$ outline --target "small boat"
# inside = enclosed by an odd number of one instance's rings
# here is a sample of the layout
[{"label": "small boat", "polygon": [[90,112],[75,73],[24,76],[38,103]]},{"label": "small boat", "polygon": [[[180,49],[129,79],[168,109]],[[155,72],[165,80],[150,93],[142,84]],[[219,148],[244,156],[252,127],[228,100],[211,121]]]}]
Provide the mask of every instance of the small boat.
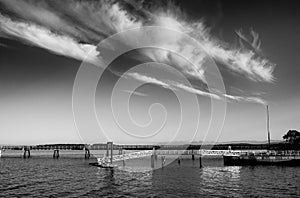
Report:
[{"label": "small boat", "polygon": [[272,154],[268,154],[256,153],[258,154],[250,153],[246,153],[238,156],[236,155],[223,155],[224,165],[229,166],[245,166],[250,165],[248,166],[259,165],[268,165],[289,166],[300,166],[300,153],[286,154],[281,154],[274,152]]},{"label": "small boat", "polygon": [[[224,165],[229,166],[235,166],[256,165],[269,165],[290,166],[300,166],[300,151],[282,151],[268,150],[267,152],[261,153],[246,152],[239,155],[234,155],[230,154],[226,155],[223,156],[224,164]],[[267,123],[268,143],[270,149],[270,143],[269,116],[269,109],[267,105]]]}]

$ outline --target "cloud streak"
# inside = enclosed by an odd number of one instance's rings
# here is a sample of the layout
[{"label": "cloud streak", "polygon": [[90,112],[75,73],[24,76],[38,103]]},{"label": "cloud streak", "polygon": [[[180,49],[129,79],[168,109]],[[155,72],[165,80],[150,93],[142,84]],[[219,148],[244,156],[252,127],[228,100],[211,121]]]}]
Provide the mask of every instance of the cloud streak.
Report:
[{"label": "cloud streak", "polygon": [[67,36],[58,35],[51,32],[47,29],[36,25],[19,22],[15,22],[8,18],[0,14],[0,20],[1,30],[8,35],[13,36],[18,38],[22,38],[22,40],[37,46],[48,50],[56,54],[57,54],[77,59],[78,60],[83,60],[87,59],[89,62],[97,64],[99,63],[99,59],[97,57],[100,53],[96,50],[96,46],[88,44],[81,44],[76,41],[72,38]]},{"label": "cloud streak", "polygon": [[141,92],[135,91],[137,90],[132,91],[128,90],[124,90],[122,91],[131,95],[132,95],[140,96],[145,97],[149,95]]},{"label": "cloud streak", "polygon": [[195,94],[202,96],[209,97],[213,99],[216,99],[220,100],[221,98],[221,97],[215,94],[208,92],[207,92],[197,89],[194,88],[180,83],[175,83],[174,86],[175,86],[182,89],[182,90]]},{"label": "cloud streak", "polygon": [[264,100],[260,98],[256,97],[250,97],[236,96],[225,94],[224,93],[224,97],[227,99],[229,99],[229,101],[242,102],[256,103],[257,104],[267,105],[267,102]]},{"label": "cloud streak", "polygon": [[153,77],[151,77],[137,73],[136,72],[134,73],[127,73],[126,77],[127,76],[128,76],[140,81],[147,83],[150,83],[158,85],[164,88],[170,88],[170,85],[164,82]]},{"label": "cloud streak", "polygon": [[206,91],[200,90],[190,86],[172,81],[167,81],[169,82],[159,80],[153,77],[146,76],[138,73],[127,73],[126,76],[128,76],[137,80],[141,81],[145,83],[150,83],[155,84],[164,88],[170,89],[174,89],[179,88],[184,91],[201,96],[202,96],[217,100],[223,100],[225,99],[230,101],[231,102],[245,102],[257,104],[266,105],[267,103],[266,101],[258,97],[233,96],[233,95],[219,93],[219,94],[215,93],[211,93]]}]

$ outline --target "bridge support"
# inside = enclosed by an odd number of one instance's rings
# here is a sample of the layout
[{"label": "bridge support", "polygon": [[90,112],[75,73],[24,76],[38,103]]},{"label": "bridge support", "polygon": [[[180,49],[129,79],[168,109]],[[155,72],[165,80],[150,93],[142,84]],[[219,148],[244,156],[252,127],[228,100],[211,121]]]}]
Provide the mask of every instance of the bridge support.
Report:
[{"label": "bridge support", "polygon": [[192,150],[192,159],[194,162],[195,159],[194,150]]},{"label": "bridge support", "polygon": [[113,142],[107,142],[107,155],[106,155],[108,158],[110,153],[110,162],[112,165],[113,161]]},{"label": "bridge support", "polygon": [[154,159],[155,161],[154,157],[155,158],[153,154],[151,156],[151,168],[154,168]]},{"label": "bridge support", "polygon": [[84,158],[86,159],[90,159],[91,155],[90,150],[87,148],[83,149],[85,150],[84,153]]},{"label": "bridge support", "polygon": [[54,159],[58,159],[59,157],[59,149],[54,149],[53,157]]},{"label": "bridge support", "polygon": [[122,159],[123,165],[124,167],[126,165],[124,157],[125,151],[123,153],[123,150],[121,150],[121,154],[123,157],[123,161]]},{"label": "bridge support", "polygon": [[123,162],[123,166],[127,166],[126,165],[125,161],[124,156],[122,162]]},{"label": "bridge support", "polygon": [[157,160],[157,153],[155,147],[153,147],[153,148],[152,152],[153,150],[154,160]]},{"label": "bridge support", "polygon": [[90,152],[89,148],[85,147],[84,146],[85,158],[85,159],[89,159],[90,157]]},{"label": "bridge support", "polygon": [[163,156],[161,157],[162,165],[162,169],[164,167],[165,163],[165,156]]},{"label": "bridge support", "polygon": [[155,161],[157,160],[157,156],[155,147],[152,148],[151,162],[151,168],[154,168],[155,166]]},{"label": "bridge support", "polygon": [[23,158],[30,158],[30,148],[26,146],[27,147],[23,147]]},{"label": "bridge support", "polygon": [[199,167],[202,168],[203,168],[202,163],[202,156],[200,154],[199,159]]}]

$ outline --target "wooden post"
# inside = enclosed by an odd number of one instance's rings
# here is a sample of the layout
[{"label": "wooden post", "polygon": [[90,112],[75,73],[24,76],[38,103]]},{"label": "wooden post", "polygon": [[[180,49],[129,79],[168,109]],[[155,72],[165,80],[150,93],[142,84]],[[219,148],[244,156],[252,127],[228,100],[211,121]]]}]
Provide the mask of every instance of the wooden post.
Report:
[{"label": "wooden post", "polygon": [[165,163],[165,156],[163,156],[161,157],[162,163],[162,169],[164,167]]},{"label": "wooden post", "polygon": [[202,163],[202,155],[200,153],[199,160],[199,167],[202,168],[203,168]]},{"label": "wooden post", "polygon": [[106,151],[107,149],[106,156],[107,157],[109,157],[109,142],[107,142]]},{"label": "wooden post", "polygon": [[86,147],[84,147],[85,155],[85,159],[89,159],[90,157],[90,150]]},{"label": "wooden post", "polygon": [[53,158],[58,159],[59,157],[59,149],[54,149]]},{"label": "wooden post", "polygon": [[192,160],[194,161],[195,160],[194,151],[192,149]]},{"label": "wooden post", "polygon": [[178,163],[180,166],[181,161],[180,157],[178,157]]},{"label": "wooden post", "polygon": [[154,168],[154,155],[152,153],[151,158],[151,168]]},{"label": "wooden post", "polygon": [[107,148],[106,146],[107,151],[106,155],[108,159],[110,156],[110,163],[113,163],[113,142],[107,142]]},{"label": "wooden post", "polygon": [[157,156],[155,147],[153,147],[153,150],[154,160],[157,160]]},{"label": "wooden post", "polygon": [[123,151],[121,150],[122,153],[121,153],[123,156],[123,161],[122,159],[123,163],[123,166],[127,165],[125,163],[124,155],[125,153],[125,150],[123,154]]},{"label": "wooden post", "polygon": [[113,142],[111,142],[111,152],[110,161],[112,165],[113,162]]},{"label": "wooden post", "polygon": [[26,154],[25,147],[23,147],[22,150],[23,154],[23,158],[26,158]]},{"label": "wooden post", "polygon": [[24,150],[23,157],[24,158],[30,158],[30,148],[26,146],[27,147],[23,147],[23,152]]}]

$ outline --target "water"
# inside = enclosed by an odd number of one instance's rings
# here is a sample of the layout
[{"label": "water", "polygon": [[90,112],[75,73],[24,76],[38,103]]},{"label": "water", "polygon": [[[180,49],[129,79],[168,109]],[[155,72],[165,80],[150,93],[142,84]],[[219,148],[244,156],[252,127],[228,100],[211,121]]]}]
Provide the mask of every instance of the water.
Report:
[{"label": "water", "polygon": [[221,159],[202,159],[202,163],[205,168],[199,169],[199,160],[183,159],[179,166],[177,161],[161,169],[156,170],[152,172],[134,172],[124,171],[123,168],[117,168],[113,170],[102,169],[88,165],[89,161],[82,158],[82,154],[77,153],[73,155],[63,155],[58,159],[53,159],[49,156],[38,157],[34,156],[30,159],[23,159],[19,157],[13,157],[0,158],[0,196],[3,197],[295,197],[300,196],[300,167],[285,167],[267,166],[245,167],[224,167]]}]

